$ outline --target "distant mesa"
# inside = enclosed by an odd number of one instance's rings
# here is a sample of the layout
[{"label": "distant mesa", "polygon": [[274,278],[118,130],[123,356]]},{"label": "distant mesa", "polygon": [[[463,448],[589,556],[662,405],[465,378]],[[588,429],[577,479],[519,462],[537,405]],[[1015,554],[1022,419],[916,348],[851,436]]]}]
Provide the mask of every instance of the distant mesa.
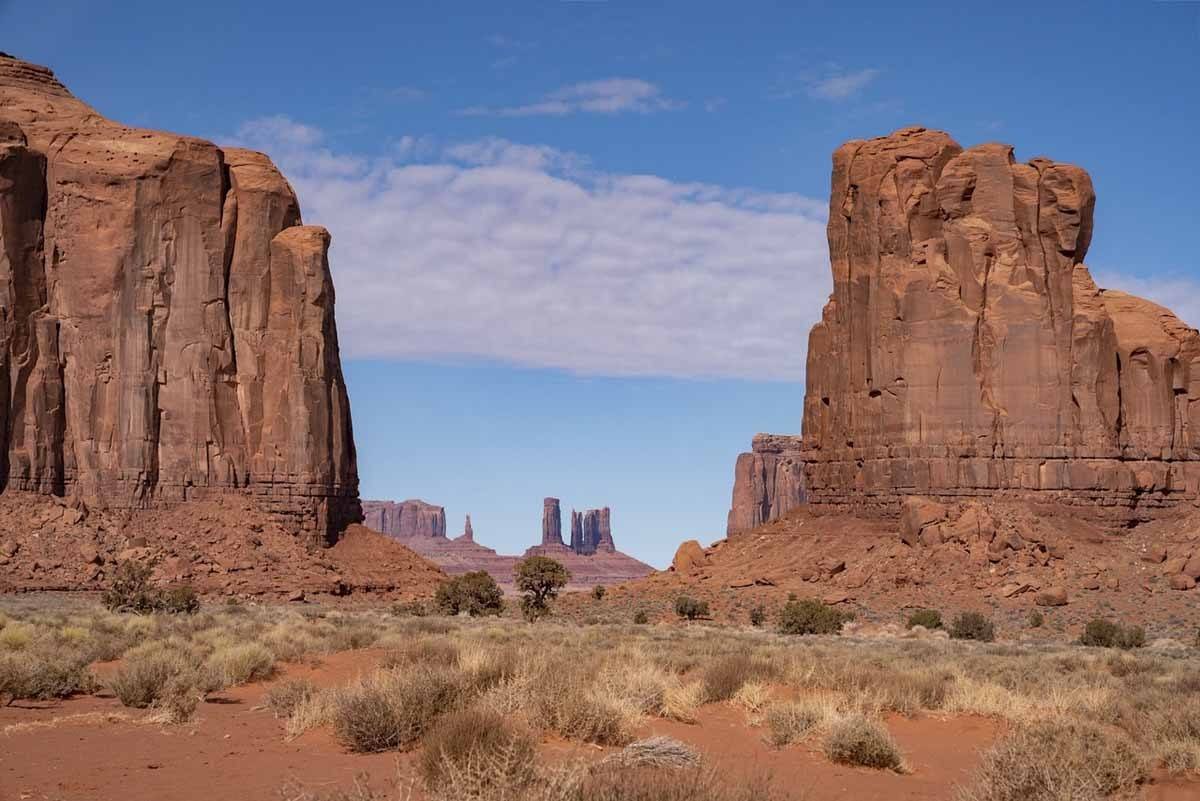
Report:
[{"label": "distant mesa", "polygon": [[452,539],[446,537],[445,508],[414,499],[401,502],[387,501],[362,501],[367,526],[396,539],[453,575],[478,570],[485,570],[502,585],[511,589],[514,569],[520,558],[536,555],[548,556],[564,563],[572,573],[571,587],[581,589],[601,584],[617,583],[645,576],[655,571],[652,567],[616,549],[611,530],[611,509],[607,507],[571,513],[570,545],[563,540],[561,505],[559,498],[548,497],[543,500],[542,530],[539,543],[527,549],[522,556],[500,554],[476,542],[470,516],[466,516],[463,534]]}]

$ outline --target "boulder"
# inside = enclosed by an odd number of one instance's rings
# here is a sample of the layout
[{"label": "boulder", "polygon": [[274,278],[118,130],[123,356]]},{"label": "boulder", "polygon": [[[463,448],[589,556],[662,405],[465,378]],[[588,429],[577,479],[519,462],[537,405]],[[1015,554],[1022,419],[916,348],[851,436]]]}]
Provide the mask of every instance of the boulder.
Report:
[{"label": "boulder", "polygon": [[1168,581],[1168,585],[1171,589],[1183,591],[1193,589],[1196,585],[1196,580],[1190,576],[1182,573],[1178,573],[1170,576]]},{"label": "boulder", "polygon": [[912,496],[904,499],[901,509],[900,520],[900,540],[911,546],[916,546],[920,540],[922,532],[926,527],[946,519],[946,506],[926,498]]},{"label": "boulder", "polygon": [[1063,588],[1058,586],[1052,586],[1038,593],[1035,597],[1035,604],[1041,606],[1063,606],[1068,604],[1069,598],[1067,591]]},{"label": "boulder", "polygon": [[678,548],[672,560],[671,569],[679,573],[691,573],[707,565],[707,557],[699,542],[695,540],[689,540],[682,543]]},{"label": "boulder", "polygon": [[1182,573],[1196,580],[1200,580],[1200,552],[1189,558],[1181,570]]}]

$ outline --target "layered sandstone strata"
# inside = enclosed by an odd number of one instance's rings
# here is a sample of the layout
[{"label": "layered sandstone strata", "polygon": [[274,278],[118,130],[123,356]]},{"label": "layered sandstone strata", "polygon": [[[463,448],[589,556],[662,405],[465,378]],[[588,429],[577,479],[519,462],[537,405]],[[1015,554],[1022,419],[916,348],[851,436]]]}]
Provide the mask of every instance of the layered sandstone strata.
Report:
[{"label": "layered sandstone strata", "polygon": [[894,512],[906,494],[953,500],[966,496],[1012,496],[1070,504],[1095,517],[1122,524],[1147,519],[1182,499],[1195,500],[1200,485],[1200,335],[1157,304],[1096,286],[1083,262],[1090,242],[1095,195],[1085,170],[1041,158],[1018,164],[1009,145],[986,144],[964,150],[945,133],[912,127],[879,139],[847,142],[834,155],[828,236],[835,290],[810,336],[802,440],[758,437],[753,453],[739,458],[729,530],[733,532],[772,518],[806,498],[812,505]]},{"label": "layered sandstone strata", "polygon": [[416,499],[411,499],[401,502],[369,500],[362,501],[365,525],[379,532],[399,539],[422,538],[446,538],[446,521],[444,508]]},{"label": "layered sandstone strata", "polygon": [[265,156],[193,138],[127,127],[107,120],[69,93],[49,70],[0,54],[0,489],[69,496],[92,508],[136,508],[181,502],[230,491],[242,492],[313,542],[330,542],[341,528],[360,517],[350,411],[339,359],[326,230],[303,224],[292,188]]}]

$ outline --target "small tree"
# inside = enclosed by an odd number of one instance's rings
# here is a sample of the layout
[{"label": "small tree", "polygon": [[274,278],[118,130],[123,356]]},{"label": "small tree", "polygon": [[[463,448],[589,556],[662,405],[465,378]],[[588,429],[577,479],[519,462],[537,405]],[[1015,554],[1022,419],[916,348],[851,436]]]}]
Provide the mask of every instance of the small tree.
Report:
[{"label": "small tree", "polygon": [[963,612],[954,619],[949,630],[951,638],[963,640],[974,640],[986,642],[992,642],[995,638],[995,628],[993,623],[981,613],[975,612]]},{"label": "small tree", "polygon": [[435,602],[439,610],[445,615],[457,615],[463,612],[473,617],[501,614],[503,607],[503,594],[496,582],[486,571],[473,571],[453,578],[439,585],[435,595]]},{"label": "small tree", "polygon": [[1140,626],[1123,626],[1117,623],[1098,618],[1089,622],[1080,638],[1080,644],[1091,646],[1127,649],[1143,647],[1145,641],[1145,632]]},{"label": "small tree", "polygon": [[755,627],[761,627],[766,620],[766,612],[763,606],[759,605],[752,608],[749,613],[749,619],[751,624]]},{"label": "small tree", "polygon": [[937,629],[941,629],[943,625],[941,614],[937,610],[927,609],[919,609],[911,613],[907,621],[907,628],[911,629],[916,626],[921,626],[926,629],[932,630]]},{"label": "small tree", "polygon": [[843,624],[853,618],[852,614],[841,611],[817,599],[803,599],[801,600],[791,600],[785,604],[780,614],[779,631],[784,634],[800,635],[815,634],[838,634]]},{"label": "small tree", "polygon": [[172,614],[192,614],[200,608],[200,600],[193,588],[187,585],[161,589],[152,586],[151,581],[155,562],[141,563],[129,560],[117,564],[109,587],[102,595],[102,602],[111,611],[145,614],[156,612],[164,612]]},{"label": "small tree", "polygon": [[557,597],[558,593],[568,582],[571,576],[567,568],[557,561],[545,556],[531,556],[519,562],[514,572],[516,587],[523,593],[522,604],[523,613],[528,620],[535,620],[548,613],[550,601]]},{"label": "small tree", "polygon": [[676,600],[675,607],[676,614],[681,618],[689,620],[693,620],[704,617],[708,617],[710,613],[709,604],[705,601],[698,600],[687,596],[681,596]]},{"label": "small tree", "polygon": [[592,596],[596,601],[600,601],[606,596],[606,589],[604,585],[595,585],[592,590]]}]

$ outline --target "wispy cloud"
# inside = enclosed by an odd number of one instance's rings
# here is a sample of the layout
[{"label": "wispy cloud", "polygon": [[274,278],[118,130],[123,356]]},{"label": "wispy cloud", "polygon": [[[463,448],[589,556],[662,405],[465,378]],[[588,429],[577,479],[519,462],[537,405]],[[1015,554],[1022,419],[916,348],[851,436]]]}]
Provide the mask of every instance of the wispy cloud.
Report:
[{"label": "wispy cloud", "polygon": [[880,73],[879,69],[868,68],[855,71],[834,71],[822,77],[809,80],[808,92],[812,97],[829,100],[843,100],[857,95],[878,77]]},{"label": "wispy cloud", "polygon": [[640,79],[630,78],[611,78],[573,84],[554,91],[533,102],[519,105],[494,107],[474,106],[463,109],[460,113],[470,116],[496,116],[513,117],[536,116],[564,116],[577,113],[615,114],[620,113],[649,113],[682,109],[686,103],[665,97],[657,85]]},{"label": "wispy cloud", "polygon": [[316,129],[277,116],[248,124],[239,132],[240,143],[270,152],[299,193],[306,221],[330,227],[341,344],[346,357],[440,360],[478,359],[604,375],[652,375],[797,380],[803,375],[805,341],[830,289],[824,202],[789,193],[771,193],[641,175],[595,171],[583,155],[496,138],[436,146],[421,138],[406,138],[396,147],[415,162],[392,155],[378,159],[331,150]]},{"label": "wispy cloud", "polygon": [[776,83],[769,96],[775,99],[789,99],[801,96],[830,101],[844,101],[858,96],[883,73],[877,68],[865,68],[854,70],[848,70],[837,64],[830,63],[818,68],[808,69],[781,77]]},{"label": "wispy cloud", "polygon": [[1193,327],[1200,326],[1200,281],[1186,274],[1166,274],[1149,276],[1128,274],[1117,270],[1101,268],[1092,270],[1094,279],[1099,286],[1109,289],[1118,289],[1145,298],[1168,308],[1187,324]]}]

